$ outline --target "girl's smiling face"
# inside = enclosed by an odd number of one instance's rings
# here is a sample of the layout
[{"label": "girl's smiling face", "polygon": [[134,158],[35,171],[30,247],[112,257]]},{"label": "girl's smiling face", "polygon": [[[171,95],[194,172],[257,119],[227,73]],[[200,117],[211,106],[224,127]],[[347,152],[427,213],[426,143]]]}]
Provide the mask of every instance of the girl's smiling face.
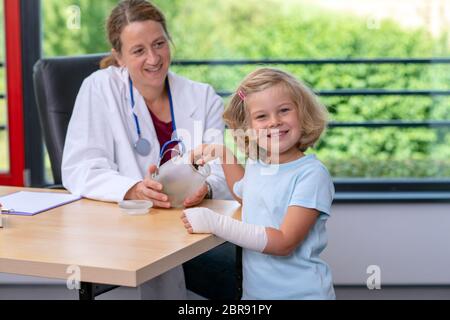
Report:
[{"label": "girl's smiling face", "polygon": [[301,134],[298,108],[291,99],[287,91],[281,83],[259,92],[253,93],[247,96],[245,101],[248,108],[249,118],[249,127],[257,131],[258,139],[258,145],[268,151],[271,158],[278,157],[278,162],[283,163],[295,160],[303,155],[298,146]]}]

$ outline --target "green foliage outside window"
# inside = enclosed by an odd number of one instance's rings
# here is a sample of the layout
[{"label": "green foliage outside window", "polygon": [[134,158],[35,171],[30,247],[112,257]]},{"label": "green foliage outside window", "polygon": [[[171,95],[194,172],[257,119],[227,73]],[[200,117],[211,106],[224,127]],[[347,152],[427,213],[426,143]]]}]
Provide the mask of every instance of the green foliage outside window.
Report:
[{"label": "green foliage outside window", "polygon": [[[194,0],[160,0],[154,1],[166,15],[174,43],[173,54],[175,59],[303,59],[404,57],[408,58],[449,57],[449,36],[445,32],[440,38],[434,38],[424,29],[403,29],[392,20],[384,20],[377,29],[368,29],[366,20],[352,15],[333,12],[301,4],[297,1],[253,0]],[[334,177],[413,178],[450,178],[450,127],[436,128],[389,128],[330,128],[314,151],[327,166]],[[450,90],[450,65],[349,65],[277,66],[294,74],[317,90],[348,89],[369,89],[412,90],[419,89]],[[44,50],[46,56],[69,55],[103,52],[110,50],[105,39],[104,19],[118,1],[112,0],[93,1],[89,0],[43,0],[44,32]],[[329,109],[332,121],[356,122],[361,121],[394,120],[414,121],[431,120],[450,120],[450,98],[446,97],[322,97],[322,101]],[[225,66],[177,67],[173,71],[192,79],[212,84],[217,91],[233,91],[244,76],[256,66]],[[77,22],[69,8],[74,5],[80,6],[79,29],[68,26],[72,22]]]}]

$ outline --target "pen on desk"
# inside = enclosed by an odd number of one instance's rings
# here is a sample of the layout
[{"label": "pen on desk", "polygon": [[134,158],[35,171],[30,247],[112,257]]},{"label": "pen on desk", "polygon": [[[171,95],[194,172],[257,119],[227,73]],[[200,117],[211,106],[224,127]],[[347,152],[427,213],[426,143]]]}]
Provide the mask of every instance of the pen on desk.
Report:
[{"label": "pen on desk", "polygon": [[15,212],[14,209],[10,209],[2,208],[0,209],[1,211],[1,213],[11,213]]}]

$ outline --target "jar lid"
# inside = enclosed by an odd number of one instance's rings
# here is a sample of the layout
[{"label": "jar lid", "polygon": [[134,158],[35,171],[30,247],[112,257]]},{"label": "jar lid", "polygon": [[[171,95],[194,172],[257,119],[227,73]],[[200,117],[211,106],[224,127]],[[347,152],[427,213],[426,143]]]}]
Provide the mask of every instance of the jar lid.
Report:
[{"label": "jar lid", "polygon": [[149,211],[153,206],[153,202],[149,200],[126,200],[119,202],[119,206],[125,214],[126,213],[132,215],[140,215],[147,214]]}]

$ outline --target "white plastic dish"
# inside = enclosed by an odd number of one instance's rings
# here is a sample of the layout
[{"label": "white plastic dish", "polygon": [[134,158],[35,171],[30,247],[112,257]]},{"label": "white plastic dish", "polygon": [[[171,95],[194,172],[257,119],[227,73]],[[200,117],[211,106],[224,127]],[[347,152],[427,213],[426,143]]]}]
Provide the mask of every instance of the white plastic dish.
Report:
[{"label": "white plastic dish", "polygon": [[149,200],[125,200],[120,202],[119,201],[119,206],[123,212],[128,214],[131,215],[143,215],[148,213],[153,206],[153,202]]}]

